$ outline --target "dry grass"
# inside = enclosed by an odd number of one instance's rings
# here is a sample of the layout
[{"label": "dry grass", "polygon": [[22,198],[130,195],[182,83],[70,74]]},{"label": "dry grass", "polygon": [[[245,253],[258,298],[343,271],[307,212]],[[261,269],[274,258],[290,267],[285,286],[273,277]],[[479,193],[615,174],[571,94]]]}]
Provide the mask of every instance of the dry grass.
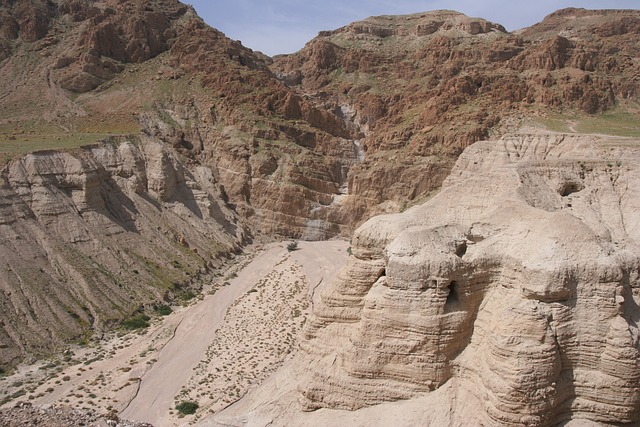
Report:
[{"label": "dry grass", "polygon": [[640,137],[640,112],[637,106],[623,104],[612,110],[598,115],[590,115],[574,112],[549,114],[545,117],[538,119],[537,124],[549,130],[557,132],[593,134],[599,134],[628,137]]}]

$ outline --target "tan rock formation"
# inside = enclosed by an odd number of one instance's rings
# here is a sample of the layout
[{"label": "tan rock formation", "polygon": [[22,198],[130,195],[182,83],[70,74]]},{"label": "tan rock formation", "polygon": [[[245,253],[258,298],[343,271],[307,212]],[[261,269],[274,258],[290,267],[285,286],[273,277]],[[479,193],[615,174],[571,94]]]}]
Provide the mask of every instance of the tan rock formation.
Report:
[{"label": "tan rock formation", "polygon": [[[247,231],[315,240],[348,233],[372,214],[396,212],[430,196],[442,183],[463,148],[490,135],[507,116],[529,117],[554,112],[602,112],[614,106],[633,114],[638,91],[638,11],[600,12],[569,9],[552,15],[539,25],[510,35],[500,25],[448,11],[400,17],[377,17],[322,34],[298,54],[272,60],[207,26],[191,8],[173,0],[42,1],[0,0],[0,136],[11,150],[0,151],[2,170],[0,248],[8,260],[0,278],[4,291],[0,303],[7,314],[2,337],[0,363],[12,362],[25,354],[50,349],[53,342],[72,339],[122,319],[145,301],[174,296],[198,274],[218,265],[220,256],[235,249]],[[396,267],[381,265],[383,243],[359,244],[359,250],[377,253],[362,266],[359,292],[329,298],[319,313],[330,320],[334,309],[352,321],[361,320],[364,293],[373,282],[391,280],[380,271],[398,269],[406,257],[398,256]],[[454,374],[450,363],[470,337],[462,333],[431,356],[420,360],[415,369],[430,371],[430,380],[404,381],[404,395],[435,387]],[[401,375],[405,356],[388,356],[394,366],[376,371],[378,362],[363,343],[352,369],[358,375]],[[562,205],[564,198],[535,188],[541,177],[523,172],[522,198],[534,208]],[[141,136],[66,153],[42,152],[20,156],[35,149],[78,146],[110,135],[137,134]],[[558,172],[553,177],[557,191],[566,195],[584,187],[579,173]],[[467,222],[443,229],[441,245],[466,240]],[[451,281],[424,285],[441,303]],[[436,312],[460,328],[474,316]],[[450,270],[465,277],[467,265],[457,261]],[[601,216],[596,212],[583,220],[595,228]],[[372,308],[368,318],[373,330],[381,328]],[[398,394],[392,385],[380,396],[386,400]],[[398,335],[398,351],[413,354]],[[453,261],[445,256],[439,262],[444,266]],[[310,408],[317,397],[309,390]],[[415,333],[416,349],[424,347]],[[465,251],[461,242],[454,251]],[[440,368],[428,368],[434,360]]]},{"label": "tan rock formation", "polygon": [[[477,421],[486,425],[552,425],[575,418],[607,423],[640,421],[640,378],[638,332],[640,285],[638,247],[640,232],[638,185],[640,181],[638,140],[549,134],[508,136],[501,140],[476,143],[462,154],[441,192],[428,202],[403,213],[372,218],[354,234],[352,260],[325,294],[306,330],[301,363],[312,373],[298,382],[304,408],[311,410],[326,407],[352,410],[389,401],[422,396],[452,381],[457,385],[447,388],[450,400],[463,395],[475,396],[480,405]],[[437,411],[424,408],[425,414]]]},{"label": "tan rock formation", "polygon": [[237,217],[223,202],[219,184],[206,169],[185,170],[161,143],[150,140],[112,140],[71,153],[37,152],[11,162],[3,169],[0,190],[0,250],[2,262],[0,270],[0,303],[3,315],[0,331],[0,364],[12,363],[27,354],[39,354],[85,335],[114,325],[143,305],[174,297],[195,278],[220,265],[228,253],[237,249],[246,237]]}]

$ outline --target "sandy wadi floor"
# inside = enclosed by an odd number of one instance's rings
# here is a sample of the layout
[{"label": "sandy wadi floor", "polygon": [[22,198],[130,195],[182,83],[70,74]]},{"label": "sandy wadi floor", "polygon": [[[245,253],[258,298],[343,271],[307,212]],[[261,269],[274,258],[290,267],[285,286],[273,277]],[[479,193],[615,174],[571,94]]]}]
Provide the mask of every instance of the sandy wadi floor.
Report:
[{"label": "sandy wadi floor", "polygon": [[[55,404],[118,413],[122,418],[149,422],[158,427],[188,424],[224,409],[255,388],[279,368],[296,349],[299,332],[307,317],[314,294],[325,284],[331,282],[348,257],[348,243],[343,241],[299,242],[297,251],[289,252],[286,247],[288,242],[257,247],[236,258],[237,262],[214,283],[205,286],[203,296],[187,307],[174,308],[174,313],[156,321],[145,333],[117,336],[83,348],[73,348],[64,356],[22,367],[13,375],[0,381],[0,398],[23,390],[23,395],[5,405],[12,406],[18,401],[29,401],[35,405]],[[182,401],[198,402],[199,408],[195,415],[181,417],[174,407]]]}]

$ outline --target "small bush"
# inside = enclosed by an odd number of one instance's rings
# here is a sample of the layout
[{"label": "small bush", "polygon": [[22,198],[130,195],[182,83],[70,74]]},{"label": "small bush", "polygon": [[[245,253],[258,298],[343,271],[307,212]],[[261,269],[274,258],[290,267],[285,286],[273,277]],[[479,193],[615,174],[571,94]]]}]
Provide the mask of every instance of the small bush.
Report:
[{"label": "small bush", "polygon": [[290,252],[298,250],[298,244],[295,240],[287,245],[287,250]]},{"label": "small bush", "polygon": [[172,311],[171,307],[165,304],[157,306],[154,307],[155,314],[156,313],[162,316],[166,316],[172,313]]},{"label": "small bush", "polygon": [[196,297],[197,295],[196,293],[191,290],[185,290],[187,291],[183,291],[178,297],[184,301],[189,301]]},{"label": "small bush", "polygon": [[125,329],[132,330],[145,328],[149,326],[150,317],[144,314],[139,314],[137,315],[125,320],[123,323],[123,326]]},{"label": "small bush", "polygon": [[184,401],[177,405],[176,406],[176,410],[178,410],[181,414],[185,415],[189,415],[194,414],[199,407],[198,403],[190,401]]}]

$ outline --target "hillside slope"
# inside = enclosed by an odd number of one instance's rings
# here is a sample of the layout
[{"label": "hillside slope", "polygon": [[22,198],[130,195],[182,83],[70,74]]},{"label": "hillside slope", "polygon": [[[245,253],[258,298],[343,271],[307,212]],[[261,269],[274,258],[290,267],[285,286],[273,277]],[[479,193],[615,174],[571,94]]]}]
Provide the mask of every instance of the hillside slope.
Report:
[{"label": "hillside slope", "polygon": [[401,208],[420,200],[439,187],[463,149],[475,142],[534,121],[562,126],[560,130],[571,131],[566,124],[579,123],[573,129],[579,131],[604,111],[614,115],[609,125],[591,126],[589,130],[638,135],[638,99],[640,80],[638,57],[640,14],[638,10],[596,11],[565,9],[550,15],[541,23],[509,34],[501,25],[451,11],[437,11],[405,16],[372,17],[336,30],[322,32],[298,53],[275,58],[272,68],[278,76],[302,93],[332,95],[351,108],[349,114],[364,133],[360,141],[365,153],[365,160],[353,169],[349,177],[349,191],[360,211],[381,212],[377,206],[383,203]]},{"label": "hillside slope", "polygon": [[119,324],[125,318],[149,313],[154,304],[179,298],[215,271],[225,259],[256,235],[325,238],[350,229],[350,219],[328,208],[340,191],[350,166],[358,159],[349,131],[341,119],[301,98],[276,79],[267,67],[270,59],[244,47],[204,24],[191,8],[176,1],[17,1],[1,2],[0,123],[2,242],[3,265],[0,281],[3,322],[0,331],[0,365],[13,364],[26,355],[40,355]]},{"label": "hillside slope", "polygon": [[[0,331],[0,365],[11,365],[31,354],[38,356],[152,310],[153,304],[179,299],[215,272],[225,258],[256,237],[319,239],[348,234],[374,214],[400,211],[429,198],[439,189],[461,152],[475,142],[525,124],[567,127],[566,131],[639,135],[638,110],[640,11],[590,11],[567,8],[524,30],[508,34],[501,25],[447,11],[395,17],[375,17],[321,34],[298,53],[272,59],[242,46],[204,23],[192,8],[174,0],[51,0],[5,0],[0,2],[0,243],[0,304],[4,314]],[[318,407],[313,391],[306,391],[309,408]]]}]

